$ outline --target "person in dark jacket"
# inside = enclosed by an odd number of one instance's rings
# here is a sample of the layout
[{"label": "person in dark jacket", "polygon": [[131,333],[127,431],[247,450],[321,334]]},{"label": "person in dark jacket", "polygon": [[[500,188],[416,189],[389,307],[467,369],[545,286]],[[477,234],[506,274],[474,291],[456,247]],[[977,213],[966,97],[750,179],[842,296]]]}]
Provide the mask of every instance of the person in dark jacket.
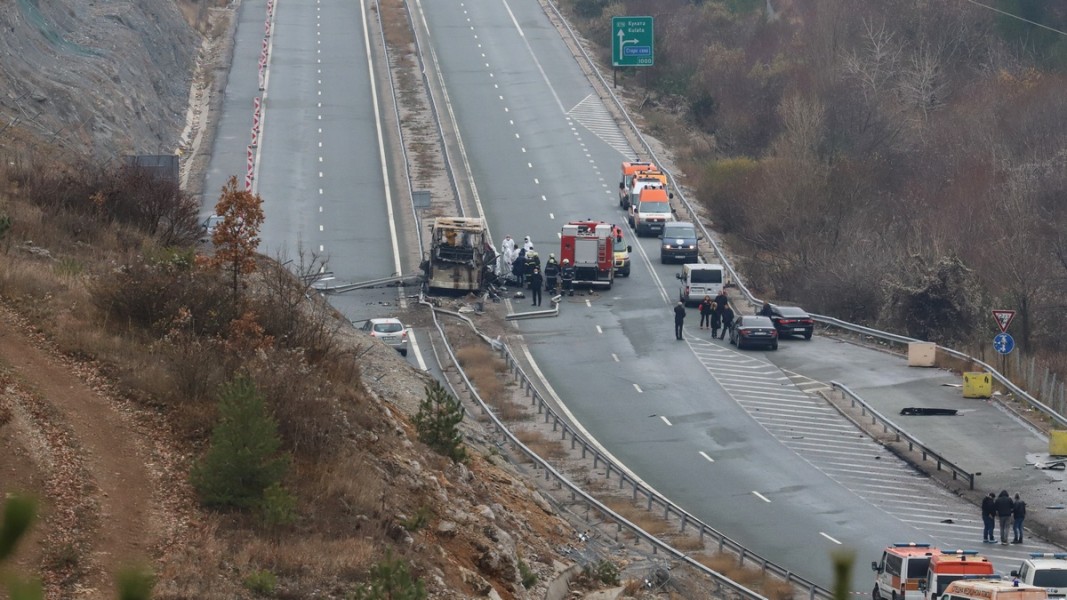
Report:
[{"label": "person in dark jacket", "polygon": [[553,252],[547,260],[544,269],[543,273],[545,280],[545,291],[551,294],[555,292],[557,287],[557,279],[559,272],[559,265]]},{"label": "person in dark jacket", "polygon": [[526,257],[525,274],[527,279],[527,283],[529,283],[529,277],[533,272],[535,268],[540,268],[541,264],[540,258],[538,254],[535,250],[531,249],[526,252]]},{"label": "person in dark jacket", "polygon": [[770,317],[772,314],[772,310],[771,306],[769,302],[765,302],[758,313],[758,315]]},{"label": "person in dark jacket", "polygon": [[997,517],[1000,523],[1000,529],[1001,545],[1008,545],[1008,530],[1011,522],[1013,507],[1013,501],[1006,490],[1002,490],[998,495],[995,501],[995,508]]},{"label": "person in dark jacket", "polygon": [[[710,296],[706,294],[698,307],[698,309],[700,316],[700,323],[699,328],[704,329],[710,327],[711,321],[711,316],[714,311],[715,307]],[[713,330],[713,336],[715,335]]]},{"label": "person in dark jacket", "polygon": [[686,314],[686,310],[683,302],[679,301],[674,309],[675,317],[675,332],[677,340],[683,340],[683,325]]},{"label": "person in dark jacket", "polygon": [[983,543],[995,543],[994,530],[995,532],[995,517],[996,513],[995,506],[995,494],[991,491],[982,501],[981,512],[983,523]]},{"label": "person in dark jacket", "polygon": [[521,249],[512,264],[512,274],[516,279],[519,286],[523,285],[525,280],[524,276],[526,263],[526,253],[525,249]]},{"label": "person in dark jacket", "polygon": [[1013,531],[1014,535],[1012,543],[1017,544],[1023,543],[1023,524],[1026,514],[1026,503],[1022,501],[1019,494],[1015,494],[1013,505]]},{"label": "person in dark jacket", "polygon": [[716,311],[721,315],[724,308],[728,305],[729,301],[727,296],[724,291],[720,291],[713,299]]},{"label": "person in dark jacket", "polygon": [[719,337],[719,339],[724,339],[727,334],[729,329],[732,327],[735,317],[734,312],[727,302],[723,307],[721,317],[722,332]]},{"label": "person in dark jacket", "polygon": [[560,274],[560,279],[563,292],[566,292],[570,296],[574,296],[573,284],[575,277],[575,271],[569,260],[565,258],[562,263]]},{"label": "person in dark jacket", "polygon": [[534,266],[532,272],[529,276],[529,280],[533,306],[541,306],[543,279],[539,267]]}]

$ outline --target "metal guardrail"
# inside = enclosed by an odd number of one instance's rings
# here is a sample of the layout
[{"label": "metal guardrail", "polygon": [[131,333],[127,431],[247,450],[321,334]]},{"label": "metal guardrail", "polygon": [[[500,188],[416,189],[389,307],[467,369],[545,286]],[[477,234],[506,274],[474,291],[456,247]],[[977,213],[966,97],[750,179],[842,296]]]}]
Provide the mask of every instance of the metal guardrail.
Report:
[{"label": "metal guardrail", "polygon": [[394,285],[417,280],[421,277],[421,274],[410,274],[406,275],[399,275],[360,282],[334,285],[326,285],[326,280],[312,284],[313,288],[325,294],[338,294],[356,290],[390,285]]},{"label": "metal guardrail", "polygon": [[[539,413],[544,413],[546,424],[552,419],[553,430],[560,429],[563,441],[570,435],[571,449],[581,448],[583,458],[591,454],[594,462],[593,469],[604,466],[608,480],[615,474],[619,476],[619,488],[632,484],[634,499],[644,495],[647,510],[662,509],[664,518],[678,518],[681,522],[681,532],[694,527],[702,542],[706,535],[713,534],[718,541],[720,552],[727,548],[739,554],[741,564],[756,562],[764,571],[770,571],[790,582],[811,589],[811,599],[830,599],[831,594],[746,550],[743,546],[714,530],[683,510],[633,480],[621,469],[578,435],[551,408],[538,393],[505,344],[481,334],[467,316],[437,308],[420,297],[420,302],[430,308],[434,324],[453,363],[458,366],[459,362],[438,318],[439,312],[465,321],[485,341],[504,356],[512,373],[537,405]],[[569,492],[572,501],[582,500],[585,504],[611,519],[616,525],[618,534],[625,532],[649,544],[655,553],[661,551],[710,577],[717,586],[716,592],[728,592],[748,600],[767,600],[765,597],[694,560],[620,515],[581,489],[520,441],[495,414],[492,408],[481,397],[462,369],[457,369],[465,385],[485,415],[490,418],[496,431],[507,438],[508,442],[533,462],[536,468],[543,470],[545,480],[554,480]]]},{"label": "metal guardrail", "polygon": [[928,447],[919,440],[902,429],[867,403],[858,395],[845,385],[832,380],[831,385],[834,390],[838,390],[850,399],[852,408],[859,407],[863,418],[870,417],[872,425],[881,425],[883,433],[893,433],[897,442],[907,441],[908,450],[912,452],[917,450],[921,453],[923,461],[931,460],[935,462],[937,471],[947,470],[951,471],[953,479],[962,479],[968,483],[969,489],[974,490],[975,475],[961,468]]}]

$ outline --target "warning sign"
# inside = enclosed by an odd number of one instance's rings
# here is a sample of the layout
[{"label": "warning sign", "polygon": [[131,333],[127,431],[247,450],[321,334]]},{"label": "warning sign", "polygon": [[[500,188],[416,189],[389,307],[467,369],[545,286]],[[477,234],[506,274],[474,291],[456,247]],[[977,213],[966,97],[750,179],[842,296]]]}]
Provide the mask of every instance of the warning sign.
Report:
[{"label": "warning sign", "polygon": [[1008,327],[1015,316],[1016,312],[1015,310],[993,310],[992,313],[1002,333],[1006,332]]}]

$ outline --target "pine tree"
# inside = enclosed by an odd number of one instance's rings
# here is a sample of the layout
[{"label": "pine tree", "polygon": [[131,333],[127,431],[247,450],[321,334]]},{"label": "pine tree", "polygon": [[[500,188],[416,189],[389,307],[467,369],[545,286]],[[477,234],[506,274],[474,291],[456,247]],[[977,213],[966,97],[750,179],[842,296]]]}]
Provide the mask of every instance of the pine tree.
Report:
[{"label": "pine tree", "polygon": [[225,386],[220,394],[219,419],[212,433],[211,447],[205,456],[192,470],[191,479],[203,503],[208,506],[229,507],[243,509],[257,507],[264,501],[266,490],[283,479],[289,465],[288,457],[280,452],[281,442],[274,419],[267,413],[262,397],[249,379],[241,377]]},{"label": "pine tree", "polygon": [[402,560],[387,556],[385,560],[375,565],[371,572],[372,582],[365,587],[356,591],[354,595],[355,600],[424,600],[428,597],[423,584],[419,579],[413,580],[406,566]]},{"label": "pine tree", "polygon": [[448,393],[439,382],[435,381],[425,387],[426,395],[414,420],[419,439],[437,452],[457,462],[463,462],[467,457],[466,451],[462,444],[462,435],[457,428],[464,418],[465,411],[460,402]]}]

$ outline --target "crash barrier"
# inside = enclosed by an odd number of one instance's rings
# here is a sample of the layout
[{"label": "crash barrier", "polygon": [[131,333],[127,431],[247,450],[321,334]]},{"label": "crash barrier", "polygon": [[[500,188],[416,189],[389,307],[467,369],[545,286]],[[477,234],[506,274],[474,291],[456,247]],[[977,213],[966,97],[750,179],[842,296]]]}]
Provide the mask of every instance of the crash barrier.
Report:
[{"label": "crash barrier", "polygon": [[403,284],[418,280],[421,276],[418,274],[410,274],[406,275],[399,275],[360,282],[328,286],[328,282],[333,278],[319,280],[312,284],[313,288],[326,294],[336,294],[343,293],[359,289],[365,289],[369,288]]},{"label": "crash barrier", "polygon": [[968,485],[969,489],[974,490],[975,475],[964,470],[925,445],[920,441],[909,434],[868,404],[858,395],[845,385],[835,381],[830,381],[832,389],[839,392],[850,399],[852,408],[859,408],[862,418],[870,418],[870,425],[880,425],[883,434],[893,433],[895,442],[907,442],[909,452],[917,451],[921,454],[923,462],[931,461],[935,463],[937,471],[947,470],[951,472],[954,480],[963,479]]},{"label": "crash barrier", "polygon": [[589,454],[593,455],[594,469],[603,464],[609,480],[613,473],[620,475],[620,489],[628,483],[633,486],[635,501],[641,494],[647,498],[647,510],[651,511],[656,504],[662,507],[664,518],[674,517],[681,520],[681,533],[692,527],[697,530],[702,541],[706,535],[713,535],[718,540],[719,552],[729,549],[739,554],[741,564],[756,563],[763,570],[780,576],[785,580],[810,590],[810,599],[831,599],[830,592],[792,574],[746,550],[740,545],[712,529],[668,501],[643,487],[573,431],[565,421],[559,418],[534,388],[530,380],[515,360],[507,345],[481,334],[470,319],[462,314],[437,308],[420,296],[419,302],[430,308],[434,324],[451,361],[456,366],[465,386],[484,414],[489,417],[496,432],[504,436],[511,445],[533,462],[534,470],[542,469],[546,481],[553,480],[568,491],[572,502],[584,502],[587,516],[592,509],[616,524],[616,539],[623,534],[629,534],[651,546],[653,553],[664,552],[672,558],[707,575],[715,584],[714,594],[730,594],[734,597],[750,600],[767,600],[766,598],[700,563],[639,527],[597,500],[572,482],[519,440],[496,415],[491,407],[481,397],[459,364],[454,350],[448,340],[437,314],[444,314],[462,320],[505,358],[511,371],[528,395],[533,394],[533,401],[538,404],[538,413],[544,413],[546,423],[554,417],[553,430],[561,428],[564,440],[570,434],[572,450],[581,445],[583,458]]},{"label": "crash barrier", "polygon": [[[622,101],[615,95],[607,81],[600,72],[592,58],[579,41],[579,37],[560,12],[553,1],[549,1],[549,5],[575,42],[591,71],[596,76],[623,116],[627,125],[642,144],[642,150],[668,177],[674,190],[675,195],[693,215],[697,214],[678,185],[672,173],[663,168],[662,163],[629,115]],[[937,345],[938,350],[956,358],[970,362],[985,369],[997,381],[1022,401],[1044,414],[1060,427],[1067,428],[1067,418],[1032,396],[993,368],[982,361],[955,350]],[[732,283],[751,304],[758,306],[764,302],[755,296],[744,284],[742,279],[730,263],[722,249],[709,233],[700,220],[693,218],[694,224],[699,227],[706,240],[713,248],[720,262],[728,272]],[[811,314],[815,320],[824,325],[837,327],[877,338],[882,340],[906,344],[922,341],[850,323],[831,317]]]},{"label": "crash barrier", "polygon": [[[453,169],[450,155],[433,90],[428,75],[429,70],[425,64],[422,46],[411,8],[406,11],[415,49],[415,55],[418,61],[423,85],[427,92],[427,98],[437,131],[438,139],[442,154],[443,164],[449,180],[450,187],[453,192],[459,216],[463,217],[467,216]],[[437,60],[432,46],[427,45],[432,61],[436,64]],[[487,229],[486,234],[491,246],[495,247],[492,242],[492,238]],[[442,86],[442,93],[446,95],[447,104],[447,93]],[[381,11],[379,6],[378,15]]]},{"label": "crash barrier", "polygon": [[[417,241],[420,252],[420,259],[425,249],[423,248],[422,227],[419,218],[419,210],[415,207],[414,188],[411,172],[411,165],[404,135],[398,102],[392,102],[397,129],[397,134],[401,141],[400,146],[404,161],[404,170],[410,208],[416,224],[416,231]],[[382,21],[382,10],[379,2],[375,2],[375,13],[377,17],[380,39],[385,40],[384,25]],[[397,94],[391,71],[388,78],[391,97],[396,98]],[[387,63],[392,64],[388,59],[389,51],[389,44],[383,44],[383,50],[387,57]]]}]

